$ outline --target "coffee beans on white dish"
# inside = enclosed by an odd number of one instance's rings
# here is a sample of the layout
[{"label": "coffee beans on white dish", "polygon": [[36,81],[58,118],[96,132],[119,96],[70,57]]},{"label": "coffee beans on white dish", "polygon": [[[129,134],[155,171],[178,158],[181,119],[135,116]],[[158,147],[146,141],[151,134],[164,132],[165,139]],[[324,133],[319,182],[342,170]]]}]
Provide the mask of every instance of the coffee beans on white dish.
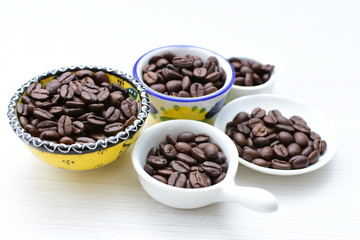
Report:
[{"label": "coffee beans on white dish", "polygon": [[327,146],[326,141],[322,140],[319,134],[311,130],[304,119],[299,116],[294,115],[289,118],[284,117],[279,110],[272,110],[268,112],[260,108],[254,108],[251,113],[239,112],[231,121],[227,123],[225,132],[234,142],[238,150],[239,156],[252,163],[263,167],[286,170],[293,169],[299,169],[304,168],[317,162],[322,154],[326,151]]}]

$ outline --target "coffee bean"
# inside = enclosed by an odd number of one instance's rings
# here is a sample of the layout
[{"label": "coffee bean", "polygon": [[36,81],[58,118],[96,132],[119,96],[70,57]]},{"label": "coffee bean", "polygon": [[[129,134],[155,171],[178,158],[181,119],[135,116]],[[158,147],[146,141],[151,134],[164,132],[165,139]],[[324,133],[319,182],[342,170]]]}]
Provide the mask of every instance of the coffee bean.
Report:
[{"label": "coffee bean", "polygon": [[192,66],[193,62],[193,60],[189,58],[174,57],[172,61],[172,62],[176,67],[183,68],[188,68]]},{"label": "coffee bean", "polygon": [[197,143],[203,143],[209,141],[210,137],[208,134],[204,133],[198,133],[200,134],[196,134],[194,141]]},{"label": "coffee bean", "polygon": [[310,153],[308,157],[309,161],[309,165],[316,163],[319,159],[320,157],[320,152],[318,150],[314,150],[311,154]]},{"label": "coffee bean", "polygon": [[67,136],[63,136],[65,137],[60,138],[59,143],[68,144],[69,145],[75,143],[75,141],[71,138]]},{"label": "coffee bean", "polygon": [[57,125],[57,129],[60,136],[68,136],[72,133],[73,127],[72,121],[69,116],[63,115],[59,118]]},{"label": "coffee bean", "polygon": [[161,148],[163,156],[168,159],[172,159],[176,157],[177,153],[177,152],[174,145],[168,144],[166,144]]},{"label": "coffee bean", "polygon": [[293,169],[298,169],[307,167],[309,164],[309,160],[306,156],[300,155],[296,155],[298,156],[292,156],[294,157],[290,158],[289,162],[291,165]]},{"label": "coffee bean", "polygon": [[108,136],[116,135],[119,132],[123,130],[124,130],[124,129],[126,125],[123,124],[119,122],[113,122],[115,123],[111,123],[104,126],[104,133]]},{"label": "coffee bean", "polygon": [[292,144],[288,145],[287,149],[290,157],[301,154],[302,149],[301,148],[297,143],[290,143]]},{"label": "coffee bean", "polygon": [[183,132],[179,134],[178,133],[177,140],[179,142],[184,142],[188,143],[194,141],[195,139],[195,134],[191,132]]},{"label": "coffee bean", "polygon": [[41,133],[39,137],[41,138],[39,139],[50,140],[55,140],[55,141],[60,139],[60,134],[58,132],[50,130],[46,131],[45,131]]},{"label": "coffee bean", "polygon": [[195,188],[201,188],[209,186],[203,173],[196,171],[194,172],[190,172],[189,176],[189,180],[192,187]]},{"label": "coffee bean", "polygon": [[268,132],[267,131],[267,127],[266,129],[265,125],[261,124],[256,124],[252,129],[252,131],[251,131],[254,135],[254,136],[258,137],[262,137],[266,136]]},{"label": "coffee bean", "polygon": [[180,80],[171,80],[167,82],[165,86],[166,86],[166,89],[170,92],[180,92],[178,91],[182,90],[182,81]]},{"label": "coffee bean", "polygon": [[[175,143],[175,146],[176,150],[181,153],[190,154],[191,152],[192,147],[187,143],[185,142],[179,142]],[[169,139],[168,142],[170,142]],[[173,144],[174,145],[173,143],[170,144]]]},{"label": "coffee bean", "polygon": [[190,169],[189,165],[182,161],[176,160],[175,161],[171,161],[170,163],[170,167],[172,167],[175,171],[183,173],[188,173]]},{"label": "coffee bean", "polygon": [[164,183],[165,184],[169,183],[168,182],[168,180],[162,176],[160,175],[153,175],[152,177],[157,180]]},{"label": "coffee bean", "polygon": [[247,161],[251,162],[252,160],[256,158],[260,158],[261,156],[257,151],[249,147],[244,147],[242,155],[242,158],[246,160]]},{"label": "coffee bean", "polygon": [[207,159],[216,159],[218,156],[218,152],[219,154],[218,148],[213,144],[207,144],[207,146],[203,149],[205,157],[207,157]]},{"label": "coffee bean", "polygon": [[253,160],[252,159],[252,163],[257,165],[260,166],[268,168],[270,167],[271,163],[265,160],[260,158],[257,158]]},{"label": "coffee bean", "polygon": [[41,120],[50,120],[54,119],[54,115],[52,114],[46,110],[40,108],[36,108],[33,113],[33,115],[37,118]]},{"label": "coffee bean", "polygon": [[168,181],[168,185],[169,185],[182,188],[184,187],[187,179],[186,175],[182,173],[178,172],[175,172],[169,176]]},{"label": "coffee bean", "polygon": [[273,159],[274,153],[272,148],[268,146],[262,148],[258,151],[262,158],[269,161],[269,160]]},{"label": "coffee bean", "polygon": [[294,142],[294,137],[289,133],[284,131],[280,131],[282,132],[279,132],[278,137],[279,141],[286,146],[287,146]]},{"label": "coffee bean", "polygon": [[156,169],[157,168],[161,168],[166,166],[168,162],[164,157],[160,156],[148,156],[146,160],[146,161],[148,164]]},{"label": "coffee bean", "polygon": [[199,97],[204,96],[205,93],[203,85],[199,83],[193,83],[190,88],[190,93],[192,97]]},{"label": "coffee bean", "polygon": [[291,164],[285,161],[280,160],[276,159],[273,159],[271,162],[271,167],[275,169],[286,170],[292,169],[291,168]]},{"label": "coffee bean", "polygon": [[296,132],[294,135],[294,139],[297,144],[302,147],[306,147],[308,144],[309,140],[307,136],[302,132]]},{"label": "coffee bean", "polygon": [[220,165],[214,162],[210,161],[205,161],[202,166],[202,167],[204,171],[208,176],[215,177],[220,175],[222,171],[222,169]]},{"label": "coffee bean", "polygon": [[235,132],[232,136],[232,138],[239,146],[243,147],[247,145],[247,140],[246,138],[242,133],[238,132],[236,134]]},{"label": "coffee bean", "polygon": [[75,79],[75,75],[73,73],[69,72],[64,72],[66,73],[61,74],[59,78],[58,79],[61,84],[67,84],[73,80]]},{"label": "coffee bean", "polygon": [[289,154],[286,147],[282,144],[278,144],[273,147],[274,153],[275,156],[281,159],[286,159],[289,155]]}]

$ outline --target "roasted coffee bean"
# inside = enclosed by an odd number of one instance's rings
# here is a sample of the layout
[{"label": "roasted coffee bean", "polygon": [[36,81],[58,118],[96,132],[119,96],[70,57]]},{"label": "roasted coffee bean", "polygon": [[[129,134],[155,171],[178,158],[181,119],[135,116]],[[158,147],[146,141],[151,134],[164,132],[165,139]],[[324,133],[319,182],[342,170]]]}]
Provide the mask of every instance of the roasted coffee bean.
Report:
[{"label": "roasted coffee bean", "polygon": [[308,138],[303,132],[298,132],[294,133],[294,139],[297,144],[302,147],[304,147],[308,146],[309,139]]},{"label": "roasted coffee bean", "polygon": [[111,105],[113,105],[115,107],[119,107],[121,105],[122,101],[126,100],[125,99],[125,98],[122,92],[120,91],[115,91],[110,93],[109,98]]},{"label": "roasted coffee bean", "polygon": [[277,169],[283,170],[287,170],[291,169],[291,164],[285,161],[280,160],[276,159],[273,159],[271,162],[271,167]]},{"label": "roasted coffee bean", "polygon": [[294,157],[290,158],[289,162],[291,165],[293,169],[298,169],[307,167],[309,165],[309,161],[308,157],[302,155],[298,155],[296,156],[292,156]]},{"label": "roasted coffee bean", "polygon": [[294,133],[295,131],[294,127],[288,125],[280,124],[276,124],[275,127],[277,131],[285,131],[290,133]]},{"label": "roasted coffee bean", "polygon": [[183,58],[179,57],[175,57],[172,59],[172,63],[177,67],[182,68],[187,68],[192,67],[193,63],[193,60],[190,58]]},{"label": "roasted coffee bean", "polygon": [[260,166],[268,168],[270,167],[271,163],[265,160],[260,158],[257,158],[253,160],[252,159],[252,163],[257,165]]},{"label": "roasted coffee bean", "polygon": [[68,85],[62,85],[60,89],[60,97],[63,99],[67,100],[71,100],[73,97],[75,93],[74,89]]},{"label": "roasted coffee bean", "polygon": [[54,115],[49,112],[49,111],[39,108],[35,108],[34,113],[33,111],[33,115],[37,118],[41,120],[50,120],[54,119]]},{"label": "roasted coffee bean", "polygon": [[197,147],[193,147],[191,151],[191,153],[192,157],[196,159],[197,161],[202,162],[206,161],[207,159],[203,150]]},{"label": "roasted coffee bean", "polygon": [[179,134],[178,133],[177,140],[179,142],[184,142],[188,143],[194,141],[195,139],[195,134],[191,132],[183,132]]},{"label": "roasted coffee bean", "polygon": [[76,143],[84,144],[87,143],[95,143],[95,140],[89,137],[80,137],[76,138]]},{"label": "roasted coffee bean", "polygon": [[268,138],[264,137],[258,137],[252,140],[253,141],[253,145],[255,145],[257,147],[262,147],[270,145],[270,140]]},{"label": "roasted coffee bean", "polygon": [[123,101],[121,103],[121,110],[124,115],[126,118],[130,118],[132,116],[136,116],[137,112],[137,107],[136,103],[132,98],[128,97]]},{"label": "roasted coffee bean", "polygon": [[61,86],[61,85],[60,81],[59,81],[55,79],[46,84],[45,89],[48,91],[49,95],[53,95],[57,93],[57,91]]},{"label": "roasted coffee bean", "polygon": [[203,143],[209,141],[210,137],[208,134],[204,133],[198,133],[200,134],[196,134],[194,141],[199,144],[199,143]]},{"label": "roasted coffee bean", "polygon": [[49,130],[47,131],[45,131],[41,133],[39,137],[41,138],[39,139],[50,140],[55,140],[55,141],[60,139],[60,135],[57,131],[53,131]]},{"label": "roasted coffee bean", "polygon": [[144,169],[146,173],[147,172],[150,176],[154,175],[155,171],[152,166],[147,163],[144,165]]},{"label": "roasted coffee bean", "polygon": [[207,146],[203,149],[205,157],[207,157],[207,159],[216,159],[218,157],[218,153],[219,153],[218,149],[215,145],[210,143],[211,144],[207,144]]},{"label": "roasted coffee bean", "polygon": [[244,147],[242,154],[242,158],[250,162],[254,159],[257,158],[261,158],[260,152],[259,154],[256,150],[255,150],[249,147]]},{"label": "roasted coffee bean", "polygon": [[174,173],[174,170],[170,168],[163,168],[165,169],[160,169],[156,170],[157,174],[162,176],[168,179],[171,175],[172,174]]},{"label": "roasted coffee bean", "polygon": [[161,148],[163,156],[168,159],[172,159],[176,157],[177,153],[177,152],[174,145],[168,144],[166,144]]},{"label": "roasted coffee bean", "polygon": [[67,144],[71,145],[70,144],[76,143],[75,142],[71,137],[65,136],[61,138],[60,137],[59,143]]},{"label": "roasted coffee bean", "polygon": [[168,185],[169,185],[182,188],[184,187],[187,179],[186,175],[183,173],[177,172],[175,172],[169,176],[168,181]]},{"label": "roasted coffee bean", "polygon": [[166,89],[170,92],[178,92],[182,90],[182,81],[180,80],[171,80],[167,82],[165,86],[166,86]]},{"label": "roasted coffee bean", "polygon": [[57,129],[60,136],[68,136],[72,133],[73,127],[72,121],[70,117],[65,115],[62,115],[59,119],[57,125]]},{"label": "roasted coffee bean", "polygon": [[262,158],[269,161],[272,159],[273,159],[274,153],[272,148],[268,146],[262,148],[258,151]]},{"label": "roasted coffee bean", "polygon": [[175,171],[183,173],[188,173],[190,169],[189,165],[184,162],[177,160],[173,161],[170,162],[170,167],[172,167]]},{"label": "roasted coffee bean", "polygon": [[71,117],[75,117],[79,116],[83,114],[85,110],[82,108],[68,108],[64,106],[62,109],[62,112],[67,115]]},{"label": "roasted coffee bean", "polygon": [[251,118],[248,122],[247,125],[252,128],[253,128],[258,124],[263,124],[264,122],[259,118],[253,117],[255,118]]},{"label": "roasted coffee bean", "polygon": [[38,130],[34,125],[30,124],[26,124],[24,128],[26,132],[27,132],[31,135],[37,137],[39,133],[38,134]]},{"label": "roasted coffee bean", "polygon": [[238,132],[236,134],[235,132],[232,136],[232,139],[241,147],[243,147],[247,145],[247,143],[248,143],[246,138],[242,133]]},{"label": "roasted coffee bean", "polygon": [[110,92],[108,88],[103,87],[99,89],[99,91],[96,96],[98,101],[101,102],[103,102],[109,98],[110,94]]},{"label": "roasted coffee bean", "polygon": [[279,141],[286,146],[287,146],[294,142],[294,137],[289,133],[284,131],[280,131],[282,132],[279,132],[278,137]]},{"label": "roasted coffee bean", "polygon": [[245,136],[249,136],[249,135],[251,131],[249,127],[248,127],[244,124],[237,124],[236,129],[237,127],[237,130]]},{"label": "roasted coffee bean", "polygon": [[[191,152],[192,147],[187,143],[185,142],[176,142],[175,145],[176,150],[181,153],[190,154]],[[167,141],[174,145],[175,144],[171,143],[169,140]]]},{"label": "roasted coffee bean", "polygon": [[301,154],[302,150],[300,146],[296,143],[290,143],[292,144],[288,145],[287,149],[290,157],[294,157],[293,156]]},{"label": "roasted coffee bean", "polygon": [[320,152],[318,150],[314,150],[311,154],[310,153],[308,157],[309,161],[309,165],[316,163],[319,159],[320,157]]},{"label": "roasted coffee bean", "polygon": [[168,182],[168,180],[162,176],[160,175],[156,175],[156,174],[152,176],[153,178],[159,181],[164,183],[165,184],[169,183]]},{"label": "roasted coffee bean", "polygon": [[113,106],[110,106],[112,107],[109,107],[106,111],[104,116],[106,121],[109,123],[118,121],[120,117],[121,112],[119,111],[121,110],[117,109]]},{"label": "roasted coffee bean", "polygon": [[302,132],[306,134],[310,134],[311,130],[308,126],[303,124],[297,123],[292,126],[297,130]]},{"label": "roasted coffee bean", "polygon": [[206,178],[203,173],[196,171],[194,172],[190,172],[189,176],[189,180],[192,187],[195,188],[201,188],[209,186],[207,182]]},{"label": "roasted coffee bean", "polygon": [[251,132],[255,135],[253,136],[259,137],[263,137],[267,135],[268,134],[267,129],[265,126],[266,125],[260,124],[256,124],[252,129],[252,131]]},{"label": "roasted coffee bean", "polygon": [[312,146],[308,146],[306,147],[301,151],[301,155],[308,156],[313,152],[314,148]]},{"label": "roasted coffee bean", "polygon": [[101,127],[105,126],[106,124],[105,118],[95,115],[91,115],[87,117],[87,122],[92,125],[96,126]]},{"label": "roasted coffee bean", "polygon": [[84,124],[82,122],[78,121],[74,121],[72,124],[72,133],[78,135],[80,135],[84,132],[85,128]]},{"label": "roasted coffee bean", "polygon": [[190,95],[193,97],[199,97],[204,96],[205,92],[203,85],[199,83],[193,83],[190,88]]},{"label": "roasted coffee bean", "polygon": [[113,122],[115,123],[111,123],[104,126],[104,133],[108,136],[116,135],[119,132],[123,130],[124,130],[125,125],[119,122]]},{"label": "roasted coffee bean", "polygon": [[35,100],[41,100],[39,101],[45,100],[49,98],[49,91],[45,89],[35,89],[31,91],[30,96],[32,98]]},{"label": "roasted coffee bean", "polygon": [[264,122],[266,126],[276,126],[274,125],[278,123],[276,122],[278,122],[276,117],[274,116],[266,115],[263,119]]},{"label": "roasted coffee bean", "polygon": [[192,166],[198,163],[197,162],[194,158],[193,158],[187,154],[181,153],[177,153],[176,155],[176,159],[185,163],[190,166]]},{"label": "roasted coffee bean", "polygon": [[207,69],[203,67],[199,67],[201,68],[196,68],[193,70],[193,74],[196,78],[201,79],[205,78],[205,77],[207,74]]},{"label": "roasted coffee bean", "polygon": [[282,144],[278,144],[273,147],[274,155],[277,157],[281,159],[286,159],[289,155],[287,148]]},{"label": "roasted coffee bean", "polygon": [[147,163],[156,169],[157,168],[162,168],[166,166],[168,162],[167,159],[161,156],[148,156],[146,160]]},{"label": "roasted coffee bean", "polygon": [[215,177],[220,175],[222,171],[222,169],[220,165],[214,162],[210,161],[205,161],[202,166],[202,167],[204,171],[208,176]]}]

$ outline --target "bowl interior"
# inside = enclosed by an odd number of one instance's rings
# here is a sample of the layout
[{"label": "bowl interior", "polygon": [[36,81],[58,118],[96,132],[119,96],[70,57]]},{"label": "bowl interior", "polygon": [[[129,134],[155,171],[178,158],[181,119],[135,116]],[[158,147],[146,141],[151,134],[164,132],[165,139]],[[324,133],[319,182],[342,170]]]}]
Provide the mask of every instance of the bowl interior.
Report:
[{"label": "bowl interior", "polygon": [[[20,88],[17,91],[13,96],[8,107],[8,116],[11,126],[16,134],[27,143],[37,148],[42,148],[50,152],[71,153],[69,152],[78,153],[82,153],[101,149],[112,146],[131,137],[139,130],[146,120],[150,108],[148,95],[141,85],[132,77],[120,71],[108,68],[97,66],[75,66],[71,67],[65,67],[46,72],[32,79],[26,83]],[[116,83],[125,88],[130,97],[136,101],[138,110],[137,119],[123,131],[120,132],[114,136],[107,137],[105,140],[99,140],[95,143],[91,143],[79,144],[77,143],[69,145],[56,143],[48,141],[44,141],[37,137],[33,137],[29,134],[20,126],[16,110],[16,105],[21,102],[23,96],[27,95],[26,90],[31,83],[38,82],[44,85],[56,77],[67,71],[74,72],[82,69],[88,69],[94,71],[104,71],[109,79],[110,83]]]},{"label": "bowl interior", "polygon": [[[232,67],[226,59],[220,55],[210,50],[204,48],[192,46],[184,45],[175,45],[171,46],[167,46],[158,48],[150,51],[141,56],[135,64],[133,70],[133,74],[136,79],[140,81],[145,88],[147,92],[159,98],[172,101],[183,102],[190,102],[201,101],[213,98],[227,92],[233,84],[234,78],[234,72]],[[219,62],[219,66],[223,68],[226,74],[226,80],[224,86],[216,92],[211,94],[200,97],[190,98],[185,98],[169,96],[155,91],[146,85],[143,79],[142,74],[143,76],[142,70],[145,65],[148,64],[149,60],[154,56],[161,54],[166,51],[172,51],[176,56],[182,57],[188,54],[196,55],[201,57],[203,61],[206,61],[209,56],[215,56]]]},{"label": "bowl interior", "polygon": [[237,152],[236,148],[232,142],[223,132],[208,124],[192,120],[174,120],[170,121],[162,122],[154,125],[145,130],[143,134],[139,137],[134,146],[132,152],[132,159],[133,165],[140,177],[151,183],[161,187],[178,191],[195,190],[193,189],[189,189],[175,188],[159,182],[146,173],[143,168],[145,164],[148,151],[153,147],[158,147],[161,141],[165,140],[167,134],[170,134],[175,137],[180,133],[186,131],[197,133],[205,133],[209,134],[211,138],[211,142],[215,142],[219,144],[227,158],[229,165],[226,177],[223,181],[213,186],[220,185],[226,179],[233,179],[236,173],[238,161],[237,160]]},{"label": "bowl interior", "polygon": [[320,157],[319,161],[303,169],[285,170],[272,169],[258,166],[247,161],[242,158],[238,157],[241,164],[260,172],[276,175],[297,175],[313,171],[325,165],[331,160],[335,153],[337,145],[337,137],[335,128],[330,120],[323,114],[312,106],[291,98],[283,96],[279,96],[271,94],[256,94],[258,95],[245,96],[234,100],[225,105],[219,113],[215,120],[214,126],[223,131],[225,131],[227,123],[233,119],[238,112],[243,111],[250,113],[255,107],[260,107],[268,111],[276,109],[280,111],[284,116],[289,118],[294,115],[297,115],[303,118],[308,124],[310,128],[321,136],[321,138],[327,142],[327,151]]}]

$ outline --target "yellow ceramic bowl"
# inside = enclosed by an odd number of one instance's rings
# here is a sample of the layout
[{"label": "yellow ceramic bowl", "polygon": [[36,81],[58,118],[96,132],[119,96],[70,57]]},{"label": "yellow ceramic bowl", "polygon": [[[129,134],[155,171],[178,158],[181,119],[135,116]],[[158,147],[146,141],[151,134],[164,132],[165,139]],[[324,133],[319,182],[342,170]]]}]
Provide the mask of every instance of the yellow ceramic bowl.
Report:
[{"label": "yellow ceramic bowl", "polygon": [[[77,66],[61,68],[46,72],[33,78],[18,89],[11,99],[7,113],[11,127],[17,136],[24,142],[26,146],[35,156],[51,165],[61,168],[72,170],[87,170],[101,167],[117,159],[119,155],[125,151],[137,138],[141,128],[144,124],[149,112],[150,106],[148,95],[140,83],[132,77],[120,71],[109,68],[96,66],[82,66]],[[125,130],[113,136],[108,137],[104,140],[99,140],[94,143],[79,144],[77,143],[71,145],[59,144],[43,140],[37,137],[33,137],[23,129],[20,125],[17,114],[16,107],[21,101],[22,96],[27,94],[26,90],[31,83],[38,82],[43,85],[62,73],[69,71],[74,72],[83,69],[89,69],[95,71],[102,71],[106,73],[109,79],[110,83],[117,83],[127,90],[129,96],[137,102],[138,108],[138,113],[137,118],[132,125],[128,126]]]}]

